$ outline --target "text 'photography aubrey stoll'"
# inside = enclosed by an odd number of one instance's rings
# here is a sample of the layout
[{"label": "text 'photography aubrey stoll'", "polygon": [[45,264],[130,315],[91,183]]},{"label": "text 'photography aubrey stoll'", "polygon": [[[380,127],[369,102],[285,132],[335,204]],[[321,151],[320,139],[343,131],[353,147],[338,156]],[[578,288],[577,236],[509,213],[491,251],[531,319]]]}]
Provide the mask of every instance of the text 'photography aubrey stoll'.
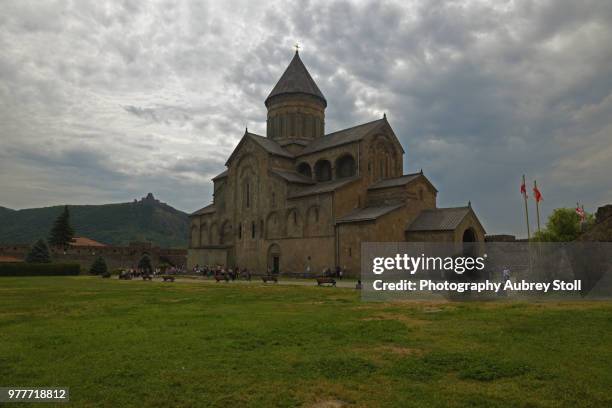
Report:
[{"label": "text 'photography aubrey stoll'", "polygon": [[441,298],[475,300],[517,298],[531,299],[554,298],[588,299],[607,298],[612,294],[612,243],[572,243],[568,244],[534,243],[475,243],[465,244],[443,243],[405,243],[364,243],[362,247],[362,269],[361,274],[363,285],[362,299],[366,300],[417,299]]}]

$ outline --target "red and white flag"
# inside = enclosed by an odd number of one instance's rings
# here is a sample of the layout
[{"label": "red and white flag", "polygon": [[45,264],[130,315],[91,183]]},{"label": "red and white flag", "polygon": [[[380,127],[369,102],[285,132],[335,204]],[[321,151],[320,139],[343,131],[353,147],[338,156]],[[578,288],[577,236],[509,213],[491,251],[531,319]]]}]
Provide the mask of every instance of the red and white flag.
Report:
[{"label": "red and white flag", "polygon": [[542,201],[543,198],[541,193],[537,187],[538,186],[534,186],[533,188],[534,196],[535,201],[538,202]]},{"label": "red and white flag", "polygon": [[585,219],[585,214],[584,209],[579,206],[577,206],[575,210],[576,212],[579,216],[581,221],[584,221]]},{"label": "red and white flag", "polygon": [[527,198],[527,194],[526,187],[524,179],[523,179],[522,183],[520,187],[520,191],[524,198]]}]

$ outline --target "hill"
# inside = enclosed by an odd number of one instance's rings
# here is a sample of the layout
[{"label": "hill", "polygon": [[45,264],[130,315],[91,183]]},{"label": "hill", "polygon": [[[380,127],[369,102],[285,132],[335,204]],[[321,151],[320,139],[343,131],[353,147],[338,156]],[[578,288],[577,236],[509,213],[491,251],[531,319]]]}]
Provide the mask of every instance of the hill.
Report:
[{"label": "hill", "polygon": [[[72,225],[77,236],[84,236],[109,245],[126,245],[133,241],[151,241],[155,245],[163,247],[186,247],[188,242],[188,230],[189,222],[187,214],[157,200],[150,194],[139,201],[124,203],[97,205],[69,205]],[[48,207],[17,210],[13,210],[0,206],[0,243],[7,244],[21,243],[30,244],[40,237],[47,238],[53,223],[62,210],[63,206]]]}]

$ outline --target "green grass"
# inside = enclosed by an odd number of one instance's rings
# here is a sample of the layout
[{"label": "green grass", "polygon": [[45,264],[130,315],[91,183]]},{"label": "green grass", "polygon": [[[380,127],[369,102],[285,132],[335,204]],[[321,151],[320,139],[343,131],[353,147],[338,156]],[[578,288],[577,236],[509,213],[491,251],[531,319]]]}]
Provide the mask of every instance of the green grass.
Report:
[{"label": "green grass", "polygon": [[384,406],[487,407],[503,406],[552,407],[611,406],[612,362],[612,303],[536,304],[508,303],[363,303],[353,289],[251,284],[171,283],[108,280],[89,277],[35,277],[31,278],[0,278],[0,386],[70,386],[71,406],[233,407],[300,406]]}]

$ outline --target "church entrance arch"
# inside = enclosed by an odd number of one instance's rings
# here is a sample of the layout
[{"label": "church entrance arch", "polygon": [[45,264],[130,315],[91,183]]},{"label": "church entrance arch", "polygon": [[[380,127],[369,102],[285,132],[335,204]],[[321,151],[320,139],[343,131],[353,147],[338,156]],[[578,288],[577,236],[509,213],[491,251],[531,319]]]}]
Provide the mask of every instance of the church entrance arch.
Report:
[{"label": "church entrance arch", "polygon": [[280,248],[278,244],[272,244],[268,249],[268,271],[276,275],[280,273],[280,262],[281,252]]},{"label": "church entrance arch", "polygon": [[476,235],[474,229],[470,227],[471,228],[466,229],[463,234],[463,238],[462,240],[464,243],[469,242],[475,242],[476,240]]},{"label": "church entrance arch", "polygon": [[469,226],[463,233],[462,238],[463,256],[470,257],[475,257],[477,252],[476,249],[476,234],[473,228]]}]

